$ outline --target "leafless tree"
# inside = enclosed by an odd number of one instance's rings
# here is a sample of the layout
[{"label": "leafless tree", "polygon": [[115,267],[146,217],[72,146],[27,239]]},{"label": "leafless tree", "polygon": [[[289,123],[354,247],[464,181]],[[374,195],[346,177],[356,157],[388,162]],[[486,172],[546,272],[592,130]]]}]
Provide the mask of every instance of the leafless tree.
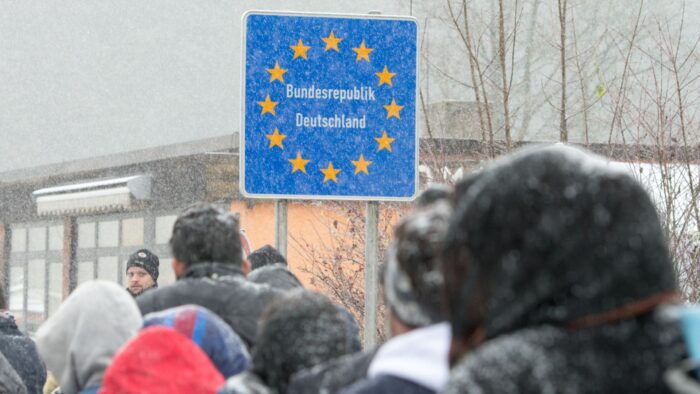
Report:
[{"label": "leafless tree", "polygon": [[[291,246],[304,259],[300,269],[303,275],[307,276],[312,286],[327,295],[333,300],[347,309],[357,320],[360,326],[360,336],[364,331],[364,271],[365,265],[364,246],[365,224],[364,204],[353,202],[326,202],[317,212],[324,210],[328,215],[317,215],[311,226],[312,231],[299,236],[291,235]],[[409,204],[393,203],[384,203],[380,209],[379,232],[379,255],[382,260],[393,231],[393,226],[399,218],[408,208]],[[380,301],[377,313],[377,336],[381,342],[387,338],[387,333],[383,324],[386,314],[386,308],[380,293]],[[320,246],[318,240],[326,240],[330,241]]]}]

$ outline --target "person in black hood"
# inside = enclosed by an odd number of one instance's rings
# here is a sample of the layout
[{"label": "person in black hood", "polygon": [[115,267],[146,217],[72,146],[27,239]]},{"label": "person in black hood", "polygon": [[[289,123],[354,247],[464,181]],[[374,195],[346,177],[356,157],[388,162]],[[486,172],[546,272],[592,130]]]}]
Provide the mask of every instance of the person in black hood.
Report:
[{"label": "person in black hood", "polygon": [[468,182],[473,182],[458,199],[443,250],[443,266],[448,308],[453,334],[451,349],[452,372],[445,393],[521,393],[566,392],[571,393],[668,392],[661,375],[667,368],[684,358],[685,348],[677,323],[667,317],[665,305],[676,300],[677,285],[661,226],[654,205],[642,187],[627,173],[612,170],[605,161],[580,150],[560,145],[527,149],[496,162]]},{"label": "person in black hood", "polygon": [[210,204],[196,204],[183,212],[175,222],[170,243],[173,255],[172,267],[177,280],[174,284],[150,291],[137,298],[137,302],[143,315],[149,313],[187,304],[201,305],[225,320],[250,348],[254,343],[257,329],[258,320],[264,308],[282,292],[271,287],[248,282],[244,276],[250,271],[250,264],[242,258],[241,243],[238,218],[227,211]]},{"label": "person in black hood", "polygon": [[248,261],[249,261],[251,265],[251,269],[254,271],[258,269],[266,266],[275,265],[282,265],[286,267],[288,264],[286,258],[276,249],[270,245],[266,245],[251,253],[248,257]]},{"label": "person in black hood", "polygon": [[22,380],[27,392],[31,394],[42,393],[47,374],[45,365],[39,355],[34,341],[20,331],[17,326],[13,316],[7,312],[7,306],[5,300],[3,287],[0,283],[0,352],[7,360],[16,373]]},{"label": "person in black hood", "polygon": [[300,289],[289,291],[283,298],[272,303],[262,317],[256,346],[252,353],[253,367],[252,371],[230,378],[219,392],[223,394],[286,393],[289,379],[296,372],[347,354],[351,352],[351,334],[346,321],[334,304],[324,295]]}]

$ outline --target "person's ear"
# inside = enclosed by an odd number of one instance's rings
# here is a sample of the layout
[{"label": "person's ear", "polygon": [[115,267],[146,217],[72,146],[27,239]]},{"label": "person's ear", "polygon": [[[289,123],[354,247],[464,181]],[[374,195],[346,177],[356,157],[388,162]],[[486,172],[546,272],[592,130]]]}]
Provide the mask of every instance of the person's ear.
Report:
[{"label": "person's ear", "polygon": [[172,262],[172,268],[174,272],[176,279],[178,279],[183,275],[187,268],[187,265],[184,263],[173,257]]},{"label": "person's ear", "polygon": [[241,264],[241,269],[244,275],[245,276],[246,276],[251,272],[252,268],[252,266],[250,262],[246,259],[244,259]]}]

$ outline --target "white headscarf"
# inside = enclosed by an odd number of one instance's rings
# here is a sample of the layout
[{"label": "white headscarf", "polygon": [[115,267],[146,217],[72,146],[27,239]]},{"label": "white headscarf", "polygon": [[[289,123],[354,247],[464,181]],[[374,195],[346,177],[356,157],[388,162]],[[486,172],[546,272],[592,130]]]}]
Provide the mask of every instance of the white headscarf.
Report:
[{"label": "white headscarf", "polygon": [[103,281],[92,281],[79,286],[63,303],[55,313],[41,326],[36,335],[36,339],[38,350],[47,367],[58,379],[62,392],[66,394],[75,394],[88,387],[100,385],[105,370],[118,350],[132,337],[138,333],[143,323],[141,314],[132,296],[125,290],[115,283]]}]

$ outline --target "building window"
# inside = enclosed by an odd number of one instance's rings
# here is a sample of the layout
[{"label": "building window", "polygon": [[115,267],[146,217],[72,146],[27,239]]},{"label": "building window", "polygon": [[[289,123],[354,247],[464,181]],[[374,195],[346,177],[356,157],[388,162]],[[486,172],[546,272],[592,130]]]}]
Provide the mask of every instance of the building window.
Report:
[{"label": "building window", "polygon": [[77,284],[79,285],[85,282],[95,279],[94,261],[80,261],[77,265]]},{"label": "building window", "polygon": [[85,223],[80,223],[78,227],[78,245],[80,249],[89,248],[95,248],[95,237],[96,233],[95,228],[95,222],[87,222]]},{"label": "building window", "polygon": [[33,259],[28,261],[28,280],[27,293],[26,324],[25,329],[30,332],[35,332],[44,320],[46,311],[45,307],[46,301],[45,295],[46,273],[46,261],[43,259]]},{"label": "building window", "polygon": [[113,221],[105,221],[99,222],[98,229],[98,247],[102,248],[107,247],[119,247],[119,221],[115,220]]},{"label": "building window", "polygon": [[14,252],[26,252],[26,244],[27,232],[26,228],[20,228],[12,227],[11,236],[11,250]]},{"label": "building window", "polygon": [[47,227],[34,227],[29,229],[28,236],[29,245],[28,250],[31,252],[39,251],[43,251],[47,249],[47,243],[46,245],[47,237]]},{"label": "building window", "polygon": [[162,286],[174,283],[176,280],[175,275],[171,266],[172,257],[165,255],[159,257],[160,264],[159,267],[159,272],[158,285]]},{"label": "building window", "polygon": [[104,257],[99,257],[97,267],[97,278],[99,279],[111,281],[117,283],[119,282],[120,269],[119,268],[119,261],[117,256],[108,256]]},{"label": "building window", "polygon": [[48,315],[50,316],[57,310],[61,303],[63,298],[63,263],[59,260],[48,264],[48,271],[49,275],[48,286]]},{"label": "building window", "polygon": [[177,215],[167,215],[165,216],[160,216],[156,218],[156,222],[155,243],[159,245],[168,243],[172,234],[174,224],[177,218]]},{"label": "building window", "polygon": [[10,269],[9,311],[13,314],[20,329],[24,331],[25,323],[25,310],[24,306],[25,284],[24,266],[20,265],[12,265]]},{"label": "building window", "polygon": [[122,246],[140,246],[144,244],[144,218],[132,218],[122,220]]},{"label": "building window", "polygon": [[49,246],[49,250],[63,250],[63,245],[64,229],[62,225],[58,225],[56,226],[50,226],[48,229]]},{"label": "building window", "polygon": [[[57,292],[62,295],[62,270],[63,228],[62,223],[50,222],[39,222],[35,223],[12,224],[12,240],[10,246],[10,281],[9,301],[11,313],[15,315],[20,329],[32,334],[48,316],[49,306],[49,284],[57,282]],[[54,262],[58,269],[50,270],[47,262]],[[57,279],[50,277],[54,271],[58,275]]]}]

